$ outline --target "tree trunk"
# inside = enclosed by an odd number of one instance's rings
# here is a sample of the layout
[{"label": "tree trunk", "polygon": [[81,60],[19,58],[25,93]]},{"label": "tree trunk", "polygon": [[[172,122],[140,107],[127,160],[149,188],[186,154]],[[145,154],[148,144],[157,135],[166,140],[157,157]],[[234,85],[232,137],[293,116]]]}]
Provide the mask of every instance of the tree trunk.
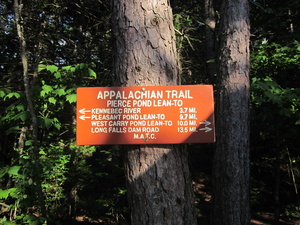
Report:
[{"label": "tree trunk", "polygon": [[[167,0],[139,1],[113,0],[113,26],[115,42],[114,72],[116,75],[116,85],[121,86],[145,86],[168,85],[177,85],[179,72],[176,54],[175,36],[171,9]],[[193,193],[188,167],[187,154],[186,149],[180,145],[133,145],[124,147],[124,163],[126,173],[129,205],[131,210],[131,223],[134,225],[149,225],[172,224],[180,225],[197,224],[194,212]]]},{"label": "tree trunk", "polygon": [[250,223],[249,194],[249,182],[250,178],[249,157],[249,58],[249,36],[250,38],[248,0],[242,0],[237,1],[231,0],[226,0],[222,2],[220,33],[220,47],[219,68],[220,72],[218,86],[217,109],[217,146],[214,160],[213,183],[213,196],[212,205],[211,224],[218,225],[244,225]]},{"label": "tree trunk", "polygon": [[208,76],[210,79],[212,81],[218,72],[217,63],[217,43],[215,30],[216,28],[216,22],[214,4],[213,0],[206,0],[204,1],[205,21],[205,47],[207,66]]},{"label": "tree trunk", "polygon": [[20,52],[22,63],[23,69],[23,73],[24,89],[28,107],[30,113],[31,119],[32,133],[33,147],[31,157],[33,164],[35,173],[32,177],[35,182],[38,201],[41,212],[44,217],[47,217],[47,213],[45,205],[44,196],[42,188],[42,184],[41,173],[42,170],[40,162],[39,146],[38,135],[38,123],[33,100],[31,96],[29,77],[29,66],[27,50],[26,45],[26,40],[24,34],[24,30],[21,12],[23,4],[19,4],[19,0],[14,0],[14,5],[15,19],[20,46]]},{"label": "tree trunk", "polygon": [[197,224],[194,214],[193,197],[191,186],[191,182],[189,178],[189,171],[187,161],[187,151],[179,145],[173,146],[167,145],[155,146],[127,146],[125,154],[125,168],[128,185],[128,198],[131,211],[131,221],[133,225],[172,225],[177,224],[182,225]]}]

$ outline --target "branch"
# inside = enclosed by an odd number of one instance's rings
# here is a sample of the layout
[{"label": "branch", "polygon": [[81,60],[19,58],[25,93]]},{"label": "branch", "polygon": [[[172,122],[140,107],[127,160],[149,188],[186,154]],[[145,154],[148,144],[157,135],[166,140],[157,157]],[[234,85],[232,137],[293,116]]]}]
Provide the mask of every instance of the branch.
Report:
[{"label": "branch", "polygon": [[175,30],[176,32],[180,34],[180,35],[186,39],[189,45],[192,49],[194,52],[195,50],[190,40],[188,39],[190,38],[183,33],[176,29]]}]

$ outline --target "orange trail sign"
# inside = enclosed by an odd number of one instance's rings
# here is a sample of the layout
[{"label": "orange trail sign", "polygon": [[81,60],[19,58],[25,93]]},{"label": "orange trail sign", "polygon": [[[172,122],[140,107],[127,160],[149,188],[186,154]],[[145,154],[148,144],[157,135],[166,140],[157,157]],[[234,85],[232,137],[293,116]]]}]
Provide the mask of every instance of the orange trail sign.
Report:
[{"label": "orange trail sign", "polygon": [[112,87],[97,87],[77,88],[77,95],[76,125],[77,127],[76,137],[78,145],[99,145],[122,144],[170,144],[193,143],[210,143],[215,142],[214,115],[213,85],[180,85],[176,86]]}]

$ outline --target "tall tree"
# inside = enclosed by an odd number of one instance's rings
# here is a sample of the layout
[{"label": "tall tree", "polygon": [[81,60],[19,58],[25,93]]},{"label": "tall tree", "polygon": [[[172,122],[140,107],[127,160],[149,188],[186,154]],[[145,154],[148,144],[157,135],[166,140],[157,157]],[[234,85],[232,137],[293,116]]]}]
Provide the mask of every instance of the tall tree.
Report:
[{"label": "tall tree", "polygon": [[31,86],[29,80],[29,63],[27,50],[26,45],[26,40],[24,34],[24,30],[21,13],[22,7],[18,0],[14,0],[14,7],[17,32],[20,44],[20,53],[23,69],[23,74],[24,90],[27,102],[28,108],[31,118],[32,133],[33,145],[33,149],[31,153],[33,155],[31,156],[35,167],[35,173],[33,177],[35,181],[39,205],[43,216],[47,216],[47,212],[45,206],[44,197],[42,189],[41,171],[40,158],[39,150],[38,131],[38,125],[37,116],[35,111],[34,104],[31,94]]},{"label": "tall tree", "polygon": [[216,31],[216,26],[217,20],[216,22],[215,14],[214,1],[212,0],[206,0],[204,1],[205,21],[205,48],[206,52],[207,68],[208,74],[211,79],[216,75],[218,71],[217,66],[217,59],[216,61],[217,49]]},{"label": "tall tree", "polygon": [[[176,57],[176,51],[175,38],[172,13],[168,0],[156,0],[152,1],[142,0],[137,1],[113,0],[113,26],[115,41],[114,73],[116,74],[117,85],[124,86],[174,85],[178,84],[179,73],[178,64]],[[194,213],[193,198],[193,194],[188,166],[186,149],[180,145],[133,145],[135,146],[124,146],[124,161],[127,181],[128,199],[131,211],[131,221],[133,225],[152,224],[158,225],[161,224],[196,224],[196,218]]]},{"label": "tall tree", "polygon": [[213,191],[212,212],[211,216],[212,224],[233,225],[242,225],[249,224],[250,220],[249,199],[249,182],[250,178],[249,159],[249,68],[249,39],[250,37],[249,12],[248,0],[226,0],[222,2],[220,32],[219,72],[217,106],[217,144],[214,161],[213,186]]}]

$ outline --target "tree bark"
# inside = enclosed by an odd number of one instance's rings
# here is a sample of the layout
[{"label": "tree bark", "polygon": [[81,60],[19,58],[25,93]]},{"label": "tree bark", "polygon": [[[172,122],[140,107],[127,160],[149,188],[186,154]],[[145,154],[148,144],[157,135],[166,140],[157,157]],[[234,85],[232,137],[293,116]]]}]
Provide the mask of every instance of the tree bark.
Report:
[{"label": "tree bark", "polygon": [[[157,0],[149,1],[145,0],[137,1],[114,0],[112,5],[113,9],[113,26],[115,42],[114,71],[117,86],[145,86],[168,85],[177,85],[179,82],[179,68],[177,60],[175,38],[172,13],[168,0]],[[125,171],[127,182],[128,200],[131,211],[131,223],[134,225],[148,225],[173,224],[180,225],[197,224],[194,209],[193,193],[188,166],[187,155],[186,149],[180,145],[153,145],[151,146],[143,145],[124,146],[124,159]]]},{"label": "tree bark", "polygon": [[167,0],[157,0],[149,2],[147,1],[137,1],[113,0],[114,23],[113,21],[115,44],[115,52],[114,73],[116,77],[117,84],[123,86],[131,86],[170,85],[174,85],[178,84],[178,78],[179,71],[176,53],[176,46],[174,29],[172,20],[173,20],[171,9],[168,4]]},{"label": "tree bark", "polygon": [[214,80],[214,76],[216,76],[218,72],[217,61],[217,50],[216,29],[216,22],[214,4],[213,0],[206,0],[204,1],[205,21],[205,46],[206,54],[207,66],[208,76],[210,80]]},{"label": "tree bark", "polygon": [[27,49],[26,44],[26,40],[24,34],[24,29],[21,14],[22,9],[23,5],[19,4],[19,0],[14,0],[14,8],[17,31],[18,36],[20,44],[20,52],[23,68],[23,73],[24,89],[26,97],[28,108],[31,118],[32,133],[33,147],[31,156],[33,163],[35,173],[32,178],[35,181],[38,200],[40,209],[43,216],[47,217],[47,213],[45,205],[44,196],[42,189],[41,171],[42,171],[40,163],[39,145],[38,138],[38,123],[33,100],[31,96],[29,77],[29,67]]},{"label": "tree bark", "polygon": [[219,78],[218,86],[217,107],[217,145],[214,160],[213,183],[213,194],[211,220],[211,224],[216,225],[244,225],[250,223],[249,190],[250,175],[249,160],[249,66],[249,39],[250,35],[249,18],[249,9],[247,0],[226,0],[222,2],[220,33]]},{"label": "tree bark", "polygon": [[191,187],[191,183],[187,159],[187,151],[179,145],[173,146],[167,145],[155,146],[127,146],[125,152],[125,168],[127,181],[128,195],[128,199],[131,211],[131,221],[133,225],[172,225],[176,224],[183,225],[197,224],[194,213],[193,198],[193,193]]}]

